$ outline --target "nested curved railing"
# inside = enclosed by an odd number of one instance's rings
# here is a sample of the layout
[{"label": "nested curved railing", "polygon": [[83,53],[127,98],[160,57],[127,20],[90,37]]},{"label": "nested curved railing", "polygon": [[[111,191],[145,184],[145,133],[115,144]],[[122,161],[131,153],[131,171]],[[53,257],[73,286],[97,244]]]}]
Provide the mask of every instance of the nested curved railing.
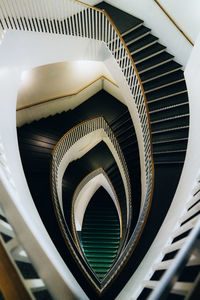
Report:
[{"label": "nested curved railing", "polygon": [[124,186],[126,198],[126,209],[127,213],[126,224],[126,231],[129,227],[131,221],[132,205],[131,186],[129,177],[128,170],[122,151],[117,140],[108,124],[103,117],[95,117],[97,118],[90,119],[79,124],[74,127],[65,134],[59,141],[53,149],[52,156],[51,180],[53,196],[53,200],[59,205],[60,202],[58,190],[58,184],[61,179],[58,176],[59,169],[62,161],[64,157],[73,145],[82,138],[87,136],[87,135],[100,129],[104,131],[105,135],[109,140],[111,144],[115,150],[115,154],[118,159],[119,163],[117,163],[122,179]]},{"label": "nested curved railing", "polygon": [[[74,237],[74,239],[78,247],[80,248],[79,243],[80,243],[79,240],[77,233],[75,221],[76,216],[75,215],[75,209],[76,203],[80,193],[87,184],[91,182],[91,180],[98,176],[99,175],[103,175],[103,176],[106,180],[111,190],[114,199],[111,197],[116,206],[119,217],[120,229],[120,236],[122,239],[122,216],[121,209],[117,194],[113,185],[109,178],[109,177],[102,167],[99,168],[91,172],[86,176],[84,177],[75,190],[73,195],[71,209],[71,217],[72,229],[72,233]],[[84,211],[82,211],[83,217],[84,215]],[[91,199],[92,198],[88,199],[90,201]]]},{"label": "nested curved railing", "polygon": [[[64,238],[67,245],[74,257],[81,267],[84,273],[85,272],[85,268],[83,264],[82,259],[74,246],[74,241],[68,229],[67,223],[66,223],[63,210],[62,210],[60,205],[61,201],[59,194],[58,187],[61,180],[59,173],[59,169],[62,164],[62,169],[63,167],[64,161],[68,151],[70,151],[70,148],[77,143],[80,139],[85,137],[89,134],[98,130],[103,130],[104,134],[101,139],[106,143],[105,137],[109,140],[111,145],[114,147],[114,151],[111,149],[117,163],[122,179],[124,186],[126,197],[126,211],[123,215],[124,217],[127,213],[126,220],[126,224],[123,236],[122,237],[124,245],[127,240],[129,233],[131,221],[132,209],[132,205],[131,188],[128,170],[123,154],[115,136],[111,129],[103,117],[98,117],[85,121],[77,125],[68,132],[62,137],[54,148],[52,154],[51,177],[51,183],[52,197],[57,218],[60,227]],[[121,264],[116,263],[116,265],[113,272],[112,268],[108,275],[110,280],[114,277],[115,273],[121,268]],[[89,277],[93,283],[97,290],[101,291],[102,286],[98,286],[98,282],[94,283],[96,281]],[[129,253],[132,249],[132,243],[129,246]],[[88,277],[89,273],[84,274]],[[105,281],[107,285],[106,276]]]},{"label": "nested curved railing", "polygon": [[8,0],[2,0],[0,3],[0,26],[3,30],[10,29],[32,31],[56,34],[61,34],[81,37],[104,42],[117,62],[125,77],[134,101],[138,112],[143,139],[143,153],[141,156],[144,163],[144,171],[145,183],[143,187],[142,186],[144,198],[142,215],[147,216],[151,202],[153,191],[154,173],[152,149],[150,122],[147,104],[142,84],[138,72],[131,55],[121,35],[107,13],[103,10],[91,6],[79,1],[69,0],[55,0],[51,1],[45,0],[41,1],[37,0],[27,0],[25,4],[23,0]]}]

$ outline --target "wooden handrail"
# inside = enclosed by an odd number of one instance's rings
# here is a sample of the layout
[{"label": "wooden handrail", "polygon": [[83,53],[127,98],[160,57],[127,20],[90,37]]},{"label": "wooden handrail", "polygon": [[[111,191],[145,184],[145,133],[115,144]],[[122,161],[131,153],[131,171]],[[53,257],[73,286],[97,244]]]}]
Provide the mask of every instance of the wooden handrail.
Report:
[{"label": "wooden handrail", "polygon": [[51,98],[43,99],[45,100],[40,100],[40,101],[36,103],[32,103],[20,106],[15,110],[18,111],[25,109],[42,104],[49,102],[66,97],[74,96],[78,94],[93,84],[99,80],[103,79],[108,81],[115,86],[118,87],[118,85],[113,81],[111,79],[104,75],[102,75],[100,76],[94,80],[90,82],[83,87],[74,92],[67,94],[65,94]]},{"label": "wooden handrail", "polygon": [[181,33],[188,41],[193,47],[194,45],[194,44],[191,40],[184,32],[180,27],[169,14],[157,0],[154,0],[154,1],[160,8],[170,20]]}]

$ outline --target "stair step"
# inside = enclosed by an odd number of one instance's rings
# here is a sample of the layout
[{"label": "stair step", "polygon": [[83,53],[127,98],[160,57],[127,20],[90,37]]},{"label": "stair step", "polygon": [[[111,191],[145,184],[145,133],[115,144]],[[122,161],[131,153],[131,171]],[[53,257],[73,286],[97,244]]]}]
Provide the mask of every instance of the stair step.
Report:
[{"label": "stair step", "polygon": [[96,258],[100,259],[104,258],[109,259],[107,258],[112,258],[112,259],[116,257],[116,253],[118,252],[113,253],[115,254],[111,253],[112,254],[104,253],[87,253],[88,260],[90,261],[91,258]]},{"label": "stair step", "polygon": [[132,55],[134,62],[137,64],[156,55],[160,53],[165,49],[167,48],[158,43],[156,43],[148,47],[143,50]]},{"label": "stair step", "polygon": [[147,93],[153,90],[162,88],[164,86],[169,86],[169,85],[179,81],[184,80],[183,70],[179,70],[177,71],[172,73],[161,77],[144,84],[143,85],[145,92],[146,93]]},{"label": "stair step", "polygon": [[93,249],[89,248],[87,249],[85,248],[84,250],[85,254],[90,255],[88,256],[93,255],[103,255],[105,254],[106,256],[109,255],[107,256],[114,255],[114,257],[117,252],[117,248],[115,249],[110,248],[112,249],[107,248],[109,249],[107,249],[103,248],[105,249],[100,248],[102,249],[95,249],[97,248]]},{"label": "stair step", "polygon": [[154,121],[157,123],[151,123],[152,132],[159,131],[159,130],[172,129],[178,127],[185,126],[189,124],[189,117],[188,115],[184,115],[182,116],[178,116],[173,118],[163,119],[158,121]]},{"label": "stair step", "polygon": [[172,73],[177,70],[179,70],[183,67],[181,65],[172,60],[166,63],[151,70],[140,74],[140,77],[143,83],[143,84],[147,82],[163,76],[166,74],[168,74]]},{"label": "stair step", "polygon": [[153,146],[159,144],[166,143],[164,144],[171,143],[175,143],[181,141],[179,142],[184,141],[188,142],[186,141],[188,141],[187,135],[187,131],[185,134],[186,137],[182,137],[182,138],[170,136],[168,137],[163,137],[161,134],[160,139],[160,141],[158,138],[157,142],[155,139],[153,142]]},{"label": "stair step", "polygon": [[160,89],[146,94],[146,99],[147,97],[148,102],[155,101],[157,101],[164,98],[167,98],[174,95],[179,95],[177,94],[182,93],[187,90],[187,89],[185,81],[181,81],[181,82],[176,83],[172,85],[169,86],[171,87],[165,87]]},{"label": "stair step", "polygon": [[186,150],[187,146],[187,140],[181,140],[179,141],[175,141],[167,143],[158,144],[154,144],[153,146],[153,150],[154,154],[156,152],[173,151]]},{"label": "stair step", "polygon": [[165,107],[169,107],[173,105],[182,104],[188,102],[188,96],[187,91],[182,91],[177,94],[169,96],[170,97],[163,98],[157,101],[150,101],[148,104],[150,113],[151,112],[160,109],[161,109]]},{"label": "stair step", "polygon": [[153,34],[149,34],[144,37],[140,39],[129,45],[128,46],[129,52],[130,50],[131,55],[136,54],[138,52],[142,51],[142,50],[147,48],[152,45],[155,44],[158,39],[158,38],[152,35]]},{"label": "stair step", "polygon": [[154,131],[152,131],[153,139],[156,134],[157,136],[162,134],[164,137],[164,134],[170,134],[170,137],[172,133],[176,134],[179,133],[180,129],[182,132],[182,130],[186,133],[188,131],[189,127],[190,126],[187,125],[183,126],[179,126],[171,128],[161,129]]},{"label": "stair step", "polygon": [[154,111],[150,113],[150,116],[151,122],[161,119],[170,117],[174,117],[180,115],[184,115],[189,113],[189,107],[187,101],[186,103],[180,104],[179,104],[176,106],[171,106],[163,108],[160,110]]},{"label": "stair step", "polygon": [[136,41],[149,34],[151,30],[143,25],[140,26],[134,30],[132,31],[128,34],[124,36],[123,37],[124,40],[127,46]]},{"label": "stair step", "polygon": [[154,162],[157,164],[160,163],[158,164],[165,163],[180,163],[184,162],[185,157],[185,153],[184,152],[182,153],[179,152],[175,153],[168,153],[156,156],[155,154],[154,158]]},{"label": "stair step", "polygon": [[138,64],[137,63],[137,68],[139,72],[139,74],[141,74],[155,68],[160,65],[164,64],[169,61],[173,59],[173,56],[169,54],[166,52],[162,52],[162,53],[155,56],[145,61]]},{"label": "stair step", "polygon": [[95,6],[101,9],[103,9],[108,13],[112,20],[115,24],[121,34],[123,34],[140,25],[143,21],[111,5],[103,1]]}]

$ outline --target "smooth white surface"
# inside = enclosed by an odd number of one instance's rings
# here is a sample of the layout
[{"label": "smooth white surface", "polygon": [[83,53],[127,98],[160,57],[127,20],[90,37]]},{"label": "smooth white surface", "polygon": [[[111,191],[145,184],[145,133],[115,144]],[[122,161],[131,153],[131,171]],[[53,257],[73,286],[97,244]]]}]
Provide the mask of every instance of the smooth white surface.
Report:
[{"label": "smooth white surface", "polygon": [[186,211],[186,204],[192,197],[195,186],[195,183],[200,173],[200,157],[199,153],[200,145],[200,139],[198,138],[200,130],[199,112],[200,112],[199,90],[200,78],[200,36],[199,34],[186,68],[185,75],[189,95],[190,109],[190,124],[188,145],[186,157],[184,166],[180,180],[171,206],[161,228],[160,229],[151,247],[145,257],[136,271],[117,298],[118,300],[129,299],[136,299],[138,294],[140,291],[142,286],[142,282],[149,279],[152,273],[153,264],[159,263],[163,255],[162,250],[168,245],[172,238],[172,234],[180,225],[179,221]]},{"label": "smooth white surface", "polygon": [[52,64],[45,65],[29,70],[24,71],[22,74],[22,80],[19,91],[18,95],[17,108],[21,107],[25,105],[41,103],[43,101],[54,98],[58,98],[62,96],[69,95],[75,93],[99,78],[101,76],[105,76],[113,80],[111,75],[108,71],[103,63],[99,61],[93,61],[83,60],[81,61],[70,61]]},{"label": "smooth white surface", "polygon": [[[188,59],[193,47],[178,30],[153,0],[113,0],[107,0],[108,3],[119,8],[136,17],[144,21],[144,25],[148,27],[152,30],[152,34],[158,37],[160,42],[167,47],[168,52],[175,56],[176,61],[183,65],[185,67]],[[200,16],[199,3],[196,7],[198,0],[194,1],[194,0],[189,1],[185,0],[184,1],[176,0],[166,1],[162,0],[165,2],[166,11],[170,5],[170,12],[174,11],[174,15],[178,15],[178,19],[187,13],[188,6],[191,5],[192,11],[189,19],[193,19],[193,13],[195,13],[194,17],[198,20],[197,22],[199,25]],[[188,17],[187,20],[183,18],[184,22],[188,23]],[[194,26],[193,27],[197,25],[193,22]],[[182,21],[180,25],[182,25]]]},{"label": "smooth white surface", "polygon": [[194,43],[197,38],[200,31],[200,1],[198,0],[189,0],[191,1],[185,0],[167,0],[169,1],[163,0],[159,0],[159,2],[180,27],[187,36],[188,36]]}]

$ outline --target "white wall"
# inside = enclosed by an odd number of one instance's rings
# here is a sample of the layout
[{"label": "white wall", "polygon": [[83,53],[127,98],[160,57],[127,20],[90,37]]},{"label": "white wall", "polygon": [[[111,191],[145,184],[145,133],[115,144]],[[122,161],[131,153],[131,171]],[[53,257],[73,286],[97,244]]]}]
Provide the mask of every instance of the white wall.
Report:
[{"label": "white wall", "polygon": [[17,108],[19,108],[31,104],[36,104],[49,99],[62,97],[66,95],[72,95],[99,78],[101,76],[105,76],[113,80],[112,76],[108,71],[103,63],[99,61],[93,61],[84,60],[80,61],[70,61],[51,64],[45,65],[32,69],[24,71],[22,75],[22,80],[18,94]]},{"label": "white wall", "polygon": [[[168,51],[175,56],[176,61],[183,65],[185,67],[191,51],[193,47],[176,28],[172,23],[153,0],[107,0],[106,2],[123,10],[143,20],[145,25],[151,29],[152,29],[152,34],[158,37],[163,45],[167,46]],[[196,32],[200,30],[195,28],[200,26],[200,10],[199,8],[200,4],[198,0],[183,1],[177,0],[171,0],[165,1],[163,0],[159,2],[165,3],[166,10],[170,9],[169,10],[170,14],[173,10],[176,19],[180,22],[180,26],[182,26],[182,23],[186,24],[184,28],[189,27],[188,31],[192,31],[192,34],[188,33],[195,39]],[[189,5],[191,5],[190,11],[190,17],[185,15],[187,14]],[[194,18],[193,22],[191,24],[190,21]],[[188,24],[190,23],[190,29]]]},{"label": "white wall", "polygon": [[159,0],[159,2],[180,27],[187,36],[188,36],[194,43],[197,38],[198,34],[200,31],[200,1],[198,0],[167,0],[169,1],[163,0]]}]

